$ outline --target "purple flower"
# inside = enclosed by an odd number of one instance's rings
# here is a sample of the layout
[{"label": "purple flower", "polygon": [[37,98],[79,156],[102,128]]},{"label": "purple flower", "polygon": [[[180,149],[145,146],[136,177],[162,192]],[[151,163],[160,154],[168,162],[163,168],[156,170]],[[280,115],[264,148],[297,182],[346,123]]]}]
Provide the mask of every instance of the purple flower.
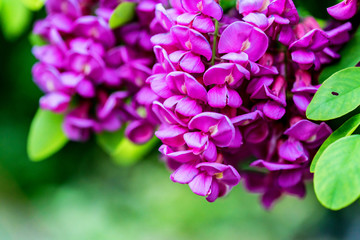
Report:
[{"label": "purple flower", "polygon": [[221,63],[210,68],[205,72],[204,77],[204,83],[206,86],[216,84],[208,93],[207,97],[209,105],[213,107],[219,108],[223,108],[228,105],[228,106],[236,108],[240,106],[242,102],[241,98],[238,92],[234,90],[241,85],[243,79],[245,78],[250,79],[250,72],[240,65],[233,63]]},{"label": "purple flower", "polygon": [[291,52],[291,57],[293,61],[299,64],[300,68],[306,70],[310,68],[314,65],[315,67],[315,71],[319,69],[321,65],[320,60],[317,54],[329,46],[330,42],[328,36],[324,31],[318,29],[314,29],[307,33],[301,38],[290,45],[289,49]]},{"label": "purple flower", "polygon": [[201,73],[205,71],[205,66],[200,56],[204,56],[209,62],[212,56],[212,51],[209,43],[205,37],[200,33],[194,30],[187,27],[179,26],[175,26],[170,29],[170,34],[165,35],[161,34],[152,37],[152,42],[161,46],[166,47],[175,47],[176,50],[169,54],[169,57],[172,63],[179,66],[183,71],[190,73]]},{"label": "purple flower", "polygon": [[[152,72],[150,68],[153,64],[154,59],[153,54],[149,52],[152,48],[149,24],[155,16],[155,5],[160,1],[142,1],[137,7],[137,13],[138,21],[144,21],[141,26],[137,23],[126,24],[123,28],[132,30],[123,38],[117,35],[119,30],[111,30],[108,25],[109,17],[119,2],[115,0],[103,0],[99,1],[85,0],[64,0],[56,1],[50,0],[46,2],[47,17],[37,23],[34,28],[34,32],[48,41],[47,45],[33,48],[34,55],[41,62],[34,65],[33,70],[34,82],[47,94],[40,99],[40,107],[65,115],[65,119],[63,124],[64,130],[69,139],[77,141],[86,141],[91,134],[106,131],[118,131],[124,123],[129,122],[124,134],[133,142],[141,144],[151,139],[158,120],[151,110],[153,101],[159,98],[148,87],[145,81]],[[142,52],[138,52],[130,48],[136,45],[142,46]],[[114,46],[123,41],[126,46]],[[129,99],[131,103],[124,102]],[[141,98],[137,93],[141,92]]]},{"label": "purple flower", "polygon": [[248,57],[249,60],[254,62],[260,59],[265,53],[268,47],[268,39],[265,33],[259,29],[251,25],[241,21],[237,21],[229,25],[223,32],[220,38],[218,48],[219,53],[234,53],[238,54],[245,53]]},{"label": "purple flower", "polygon": [[164,102],[164,106],[170,109],[174,108],[174,112],[183,116],[187,117],[191,117],[201,113],[203,109],[202,105],[206,102],[206,89],[194,78],[189,74],[182,72],[173,72],[167,75],[166,80],[167,86],[171,93],[168,94],[170,95]]},{"label": "purple flower", "polygon": [[200,163],[196,165],[190,164],[184,164],[177,169],[171,176],[171,181],[178,182],[184,184],[189,184],[190,189],[196,194],[202,196],[206,196],[207,201],[212,202],[216,200],[219,197],[226,195],[230,189],[238,184],[240,180],[240,176],[236,169],[230,165],[226,165],[218,163]]},{"label": "purple flower", "polygon": [[214,0],[181,0],[181,3],[185,11],[189,13],[196,13],[200,12],[205,15],[212,17],[218,20],[222,19],[222,13],[223,15],[222,9],[218,3]]},{"label": "purple flower", "polygon": [[242,141],[242,137],[238,129],[234,127],[230,120],[227,116],[221,114],[210,112],[205,112],[196,116],[189,122],[188,126],[190,130],[196,130],[198,131],[189,132],[184,134],[184,139],[187,146],[191,148],[195,154],[201,154],[205,160],[213,162],[216,161],[218,155],[216,147],[228,147],[235,143],[241,145]]}]

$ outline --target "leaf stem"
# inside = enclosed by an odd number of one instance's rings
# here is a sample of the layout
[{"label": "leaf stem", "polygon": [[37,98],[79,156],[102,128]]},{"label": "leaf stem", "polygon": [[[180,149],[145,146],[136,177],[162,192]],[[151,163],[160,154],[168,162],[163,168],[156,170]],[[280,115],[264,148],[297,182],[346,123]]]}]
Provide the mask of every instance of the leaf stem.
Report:
[{"label": "leaf stem", "polygon": [[216,54],[217,48],[217,41],[219,29],[219,24],[218,20],[215,19],[215,29],[213,43],[212,54],[211,65],[214,65],[215,63]]}]

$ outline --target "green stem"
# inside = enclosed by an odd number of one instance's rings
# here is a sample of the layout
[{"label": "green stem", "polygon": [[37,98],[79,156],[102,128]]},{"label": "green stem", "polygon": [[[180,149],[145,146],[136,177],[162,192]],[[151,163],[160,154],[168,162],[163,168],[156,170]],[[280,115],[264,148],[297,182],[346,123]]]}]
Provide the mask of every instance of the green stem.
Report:
[{"label": "green stem", "polygon": [[215,64],[215,60],[217,49],[217,41],[219,29],[219,24],[218,20],[215,19],[215,29],[213,43],[212,54],[211,65],[214,65]]}]

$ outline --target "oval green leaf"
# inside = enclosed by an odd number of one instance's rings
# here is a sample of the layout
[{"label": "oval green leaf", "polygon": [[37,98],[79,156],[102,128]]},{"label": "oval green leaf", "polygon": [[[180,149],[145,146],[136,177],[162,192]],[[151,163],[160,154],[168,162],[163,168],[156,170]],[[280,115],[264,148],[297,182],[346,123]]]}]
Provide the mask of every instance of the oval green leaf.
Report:
[{"label": "oval green leaf", "polygon": [[129,22],[133,19],[135,15],[135,11],[136,3],[130,2],[124,2],[120,4],[116,7],[110,18],[109,23],[110,28],[114,29],[123,25]]},{"label": "oval green leaf", "polygon": [[36,114],[31,124],[28,140],[27,150],[30,159],[34,161],[40,161],[50,156],[60,150],[68,141],[68,139],[65,135],[62,129],[63,115],[57,114],[52,113],[52,112],[39,109]]},{"label": "oval green leaf", "polygon": [[324,68],[319,77],[319,82],[321,83],[323,82],[333,74],[341,70],[350,67],[354,67],[359,61],[360,63],[360,54],[353,54],[355,53],[359,53],[360,51],[360,27],[356,32],[355,34],[349,42],[341,49],[339,53],[341,57],[339,61],[336,63]]},{"label": "oval green leaf", "polygon": [[317,92],[309,105],[307,109],[306,114],[309,119],[318,120],[328,120],[340,117],[348,113],[357,108],[360,104],[360,68],[352,67],[353,68],[348,68],[338,72],[333,75],[327,80],[324,82]]},{"label": "oval green leaf", "polygon": [[328,147],[320,157],[315,169],[314,182],[314,186],[316,195],[321,204],[330,209],[335,210],[341,209],[349,205],[358,199],[360,195],[360,135],[353,135],[351,136],[345,137],[335,142]]},{"label": "oval green leaf", "polygon": [[107,152],[116,163],[123,166],[127,166],[132,165],[141,160],[155,148],[158,144],[159,140],[155,137],[148,142],[141,145],[135,144],[128,139],[124,137],[124,130],[120,130],[116,132],[104,132],[98,135],[97,136],[97,140],[99,145],[103,148],[105,152]]},{"label": "oval green leaf", "polygon": [[360,114],[358,114],[349,119],[341,126],[329,136],[319,149],[314,157],[310,167],[310,172],[314,172],[315,171],[315,167],[320,157],[327,147],[331,144],[339,139],[344,137],[349,136],[359,127],[360,123]]},{"label": "oval green leaf", "polygon": [[114,132],[107,132],[105,131],[97,135],[96,137],[98,145],[102,147],[105,152],[110,155],[111,155],[115,152],[119,145],[121,141],[124,136],[124,128]]},{"label": "oval green leaf", "polygon": [[29,9],[33,11],[37,11],[41,9],[44,6],[45,0],[21,0],[22,3]]},{"label": "oval green leaf", "polygon": [[3,30],[4,36],[9,40],[13,40],[20,36],[26,29],[30,25],[31,19],[31,13],[23,4],[20,0],[2,0],[2,5],[0,17],[1,22],[1,26]]}]

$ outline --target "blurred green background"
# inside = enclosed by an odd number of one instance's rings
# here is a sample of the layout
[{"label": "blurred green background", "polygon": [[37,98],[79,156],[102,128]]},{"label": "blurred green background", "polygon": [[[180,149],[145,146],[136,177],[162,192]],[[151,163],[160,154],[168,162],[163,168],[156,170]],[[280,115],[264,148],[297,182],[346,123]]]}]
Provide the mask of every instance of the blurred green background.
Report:
[{"label": "blurred green background", "polygon": [[193,194],[187,186],[173,183],[169,180],[169,172],[159,160],[156,150],[136,165],[128,167],[118,166],[96,145],[94,139],[87,144],[70,143],[61,151],[46,161],[36,163],[30,162],[26,154],[26,141],[31,120],[36,111],[41,93],[31,80],[31,68],[35,61],[31,53],[29,37],[34,20],[45,17],[44,9],[33,13],[26,7],[25,0],[0,0],[0,20],[1,24],[0,39],[0,173],[0,240],[65,239],[69,240],[114,239],[146,240],[239,239],[251,240],[274,239],[278,240],[299,239],[360,239],[360,207],[359,203],[339,212],[332,212],[323,208],[316,200],[311,185],[308,186],[308,196],[304,201],[290,197],[283,198],[271,211],[265,211],[259,204],[258,196],[246,193],[241,186],[236,187],[230,195],[211,204],[203,198]]}]

